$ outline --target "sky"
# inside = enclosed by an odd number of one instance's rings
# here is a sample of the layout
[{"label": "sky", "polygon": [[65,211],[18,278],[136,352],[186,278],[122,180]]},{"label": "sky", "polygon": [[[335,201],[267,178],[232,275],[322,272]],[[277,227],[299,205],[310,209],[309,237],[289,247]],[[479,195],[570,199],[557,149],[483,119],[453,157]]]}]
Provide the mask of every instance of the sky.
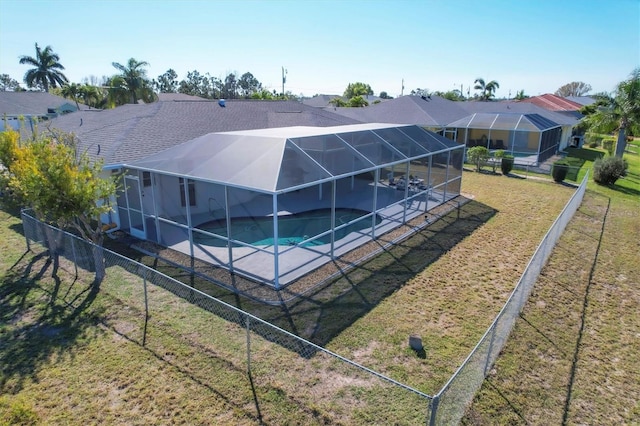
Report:
[{"label": "sky", "polygon": [[640,0],[368,0],[227,1],[221,0],[0,0],[0,72],[21,82],[29,66],[19,64],[20,55],[35,56],[35,42],[41,47],[51,46],[65,68],[64,73],[71,82],[81,83],[91,76],[99,78],[118,74],[112,62],[126,64],[129,58],[148,62],[147,75],[152,80],[172,68],[182,80],[192,70],[223,79],[230,71],[240,75],[250,71],[267,89],[282,92],[282,73],[286,69],[285,90],[297,95],[342,94],[349,83],[362,82],[370,85],[377,96],[382,90],[395,97],[419,88],[434,91],[462,90],[473,94],[474,79],[495,80],[500,86],[495,97],[513,97],[520,90],[531,96],[554,92],[565,83],[580,81],[590,84],[593,92],[610,92],[640,64]]}]

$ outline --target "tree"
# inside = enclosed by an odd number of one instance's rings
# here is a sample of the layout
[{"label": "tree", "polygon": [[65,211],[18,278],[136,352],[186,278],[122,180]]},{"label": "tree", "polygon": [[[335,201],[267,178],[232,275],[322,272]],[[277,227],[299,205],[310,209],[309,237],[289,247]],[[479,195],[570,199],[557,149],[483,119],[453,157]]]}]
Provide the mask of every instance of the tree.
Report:
[{"label": "tree", "polygon": [[18,81],[13,79],[7,74],[0,74],[0,91],[4,92],[5,91],[22,91],[22,89]]},{"label": "tree", "polygon": [[79,87],[79,96],[83,101],[84,104],[90,106],[88,107],[100,108],[104,107],[107,103],[107,97],[105,91],[101,88],[93,85],[85,84]]},{"label": "tree", "polygon": [[349,106],[349,103],[341,98],[339,97],[335,97],[329,101],[329,104],[333,105],[336,107],[345,107]]},{"label": "tree", "polygon": [[476,170],[480,173],[482,166],[484,166],[490,157],[490,152],[486,147],[480,146],[475,146],[467,150],[467,158],[469,163],[476,165]]},{"label": "tree", "polygon": [[221,83],[217,78],[211,77],[208,73],[204,75],[200,74],[197,70],[187,72],[187,78],[179,82],[178,92],[193,96],[197,96],[209,99],[220,97],[220,89]]},{"label": "tree", "polygon": [[393,97],[389,96],[386,91],[381,91],[379,95],[380,98],[383,99],[393,99]]},{"label": "tree", "polygon": [[460,101],[464,100],[464,97],[459,90],[456,89],[445,92],[437,91],[432,94],[451,101]]},{"label": "tree", "polygon": [[500,87],[497,81],[493,80],[485,84],[485,80],[481,78],[477,78],[474,82],[474,90],[480,90],[480,100],[487,101],[494,97],[496,89]]},{"label": "tree", "polygon": [[350,99],[348,103],[348,106],[353,107],[364,107],[369,105],[369,104],[362,96],[358,95],[351,98]]},{"label": "tree", "polygon": [[349,99],[358,96],[364,96],[373,95],[373,91],[370,85],[360,82],[350,83],[345,90],[344,97]]},{"label": "tree", "polygon": [[620,82],[617,86],[613,96],[606,106],[600,107],[592,114],[586,117],[584,121],[590,131],[600,133],[610,133],[616,130],[618,131],[618,136],[615,155],[621,159],[625,151],[627,132],[631,131],[635,134],[640,133],[640,67],[632,71],[628,79]]},{"label": "tree", "polygon": [[63,97],[72,99],[75,103],[77,108],[80,109],[78,99],[81,95],[81,85],[74,83],[70,83],[72,84],[67,84],[62,87],[61,92]]},{"label": "tree", "polygon": [[431,94],[429,90],[430,89],[426,89],[416,88],[418,89],[411,90],[410,95],[420,96],[423,97],[430,98]]},{"label": "tree", "polygon": [[150,102],[154,100],[154,95],[151,86],[151,82],[147,79],[145,67],[149,65],[146,61],[138,61],[134,58],[130,58],[125,66],[116,62],[111,63],[115,68],[121,72],[118,79],[112,79],[111,83],[118,89],[126,90],[129,95],[129,102],[135,104],[141,99],[146,102]]},{"label": "tree", "polygon": [[524,90],[521,90],[517,92],[515,98],[517,100],[523,100],[529,98],[529,96],[524,93]]},{"label": "tree", "polygon": [[36,42],[35,46],[36,52],[36,57],[26,56],[21,56],[19,62],[21,64],[31,65],[35,67],[27,71],[24,77],[24,81],[29,88],[38,86],[42,87],[45,92],[48,92],[50,86],[55,87],[62,86],[69,81],[66,76],[60,71],[66,69],[59,63],[59,55],[53,52],[51,46],[47,46],[42,51]]},{"label": "tree", "polygon": [[238,86],[239,86],[242,92],[242,96],[247,99],[253,96],[251,95],[262,90],[262,84],[249,72],[245,72],[240,78],[238,82]]},{"label": "tree", "polygon": [[555,95],[563,97],[578,96],[582,96],[587,94],[592,89],[590,85],[586,83],[582,82],[571,82],[560,87],[555,93]]},{"label": "tree", "polygon": [[163,74],[159,76],[157,81],[153,80],[153,85],[156,90],[161,93],[176,93],[178,88],[177,74],[174,69],[169,69]]},{"label": "tree", "polygon": [[252,99],[261,100],[271,100],[275,99],[275,95],[271,92],[263,88],[259,91],[252,93],[250,98]]},{"label": "tree", "polygon": [[229,73],[225,78],[221,96],[227,99],[233,99],[237,98],[238,81],[234,73]]},{"label": "tree", "polygon": [[[116,193],[117,181],[113,178],[101,178],[102,162],[91,162],[86,155],[77,155],[75,137],[71,134],[59,132],[52,132],[46,136],[36,136],[35,140],[27,143],[20,143],[18,134],[11,130],[0,133],[0,160],[5,169],[6,180],[9,187],[22,203],[32,209],[39,220],[54,224],[61,228],[72,227],[84,238],[95,243],[94,257],[96,270],[96,282],[100,282],[105,276],[105,271],[101,247],[104,239],[104,233],[100,215],[111,211],[107,200]],[[54,238],[48,238],[50,254],[57,266],[58,249]]]}]

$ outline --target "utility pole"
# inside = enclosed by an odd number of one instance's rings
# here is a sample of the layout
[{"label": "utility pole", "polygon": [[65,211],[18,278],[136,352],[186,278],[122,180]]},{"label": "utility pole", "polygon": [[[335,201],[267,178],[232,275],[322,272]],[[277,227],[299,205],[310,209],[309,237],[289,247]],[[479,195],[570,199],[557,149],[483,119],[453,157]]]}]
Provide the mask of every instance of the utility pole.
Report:
[{"label": "utility pole", "polygon": [[287,70],[282,67],[282,95],[284,99],[285,91],[285,86]]},{"label": "utility pole", "polygon": [[401,94],[400,96],[403,96],[404,88],[404,79],[402,79]]}]

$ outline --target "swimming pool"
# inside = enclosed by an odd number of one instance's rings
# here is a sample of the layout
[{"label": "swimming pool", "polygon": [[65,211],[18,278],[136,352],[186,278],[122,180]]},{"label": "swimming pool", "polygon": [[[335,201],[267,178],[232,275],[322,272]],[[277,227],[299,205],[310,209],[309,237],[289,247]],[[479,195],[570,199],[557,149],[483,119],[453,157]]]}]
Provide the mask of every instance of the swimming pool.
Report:
[{"label": "swimming pool", "polygon": [[[302,212],[278,217],[278,245],[297,245],[311,237],[321,234],[331,229],[331,209],[327,208]],[[261,217],[246,217],[232,218],[230,229],[232,239],[258,246],[274,245],[273,218],[269,216]],[[335,231],[335,240],[341,239],[352,232],[370,228],[372,224],[370,219],[350,223],[371,212],[361,210],[336,208],[336,228],[346,224],[350,224]],[[215,220],[200,224],[197,228],[219,236],[227,237],[227,227],[226,220]],[[195,232],[193,232],[193,243],[219,247],[225,247],[228,243],[222,239]],[[306,242],[301,246],[309,246],[327,244],[331,242],[331,233]],[[380,218],[376,215],[376,224],[380,223]]]}]

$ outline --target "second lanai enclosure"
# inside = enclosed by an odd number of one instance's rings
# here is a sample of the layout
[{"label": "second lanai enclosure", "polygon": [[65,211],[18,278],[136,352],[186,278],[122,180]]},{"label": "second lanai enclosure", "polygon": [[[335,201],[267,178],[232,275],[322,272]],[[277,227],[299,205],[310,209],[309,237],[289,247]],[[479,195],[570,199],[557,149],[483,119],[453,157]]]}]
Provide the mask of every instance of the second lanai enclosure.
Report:
[{"label": "second lanai enclosure", "polygon": [[470,148],[476,146],[483,146],[492,151],[497,150],[503,150],[517,158],[515,163],[530,164],[536,164],[544,161],[554,155],[559,149],[562,136],[562,126],[538,114],[502,113],[476,113],[456,121],[448,125],[445,134]]},{"label": "second lanai enclosure", "polygon": [[119,196],[117,214],[121,228],[135,236],[152,241],[278,289],[343,254],[354,249],[460,195],[464,146],[414,125],[358,124],[332,127],[293,127],[208,134],[122,167],[126,191]]}]

